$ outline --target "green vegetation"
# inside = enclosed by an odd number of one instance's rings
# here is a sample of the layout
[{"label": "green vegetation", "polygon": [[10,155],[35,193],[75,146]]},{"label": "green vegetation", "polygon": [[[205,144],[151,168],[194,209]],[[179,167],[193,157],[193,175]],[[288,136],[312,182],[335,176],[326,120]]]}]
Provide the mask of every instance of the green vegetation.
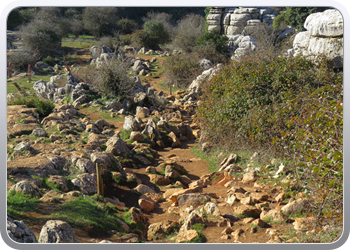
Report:
[{"label": "green vegetation", "polygon": [[14,98],[9,100],[8,99],[7,105],[27,105],[28,108],[36,108],[39,115],[42,118],[48,115],[53,111],[54,107],[55,107],[53,102],[52,101],[40,99],[39,97],[35,96],[23,97],[25,96],[18,96]]},{"label": "green vegetation", "polygon": [[209,45],[213,45],[216,51],[220,53],[224,53],[228,39],[228,37],[220,34],[220,31],[216,30],[215,30],[208,32],[208,31],[203,34],[198,38],[197,43],[198,45],[202,46]]},{"label": "green vegetation", "polygon": [[84,197],[80,197],[66,202],[66,203],[58,206],[60,210],[52,214],[52,218],[59,219],[65,221],[73,227],[91,230],[100,234],[106,234],[108,231],[113,230],[122,231],[121,227],[119,220],[120,219],[117,215],[117,209],[112,205],[103,205],[96,196],[89,197],[88,195]]},{"label": "green vegetation", "polygon": [[38,207],[38,204],[42,202],[38,199],[29,195],[25,195],[21,193],[14,193],[10,192],[7,196],[7,215],[14,219],[18,219],[25,218],[25,214],[29,212],[33,212],[37,211]]},{"label": "green vegetation", "polygon": [[342,202],[343,156],[343,120],[343,98],[342,93],[343,77],[342,73],[336,73],[330,68],[327,60],[319,57],[317,65],[307,58],[298,57],[290,58],[261,53],[257,53],[241,59],[239,63],[233,62],[227,66],[209,82],[204,87],[204,93],[201,105],[198,110],[198,117],[206,134],[206,139],[214,145],[218,145],[222,148],[229,148],[234,152],[247,149],[254,150],[279,157],[288,163],[288,167],[299,174],[292,179],[300,184],[305,193],[311,197],[320,197],[315,202],[318,212],[319,223],[329,223],[333,215],[328,216],[321,211],[325,205],[332,207],[337,211],[338,219],[342,217],[341,206]]},{"label": "green vegetation", "polygon": [[274,29],[279,29],[283,30],[284,29],[289,25],[295,28],[300,32],[305,30],[304,25],[304,23],[306,19],[310,14],[318,12],[322,12],[327,9],[330,9],[326,7],[286,7],[286,11],[282,12],[274,19],[273,26]]}]

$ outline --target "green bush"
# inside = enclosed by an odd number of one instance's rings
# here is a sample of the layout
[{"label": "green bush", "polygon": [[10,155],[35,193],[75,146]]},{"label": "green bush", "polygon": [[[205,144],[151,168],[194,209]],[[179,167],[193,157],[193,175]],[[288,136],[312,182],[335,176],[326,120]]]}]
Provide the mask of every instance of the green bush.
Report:
[{"label": "green bush", "polygon": [[208,31],[206,32],[198,38],[197,43],[198,45],[203,46],[204,46],[208,44],[210,45],[214,45],[215,48],[217,52],[222,53],[224,53],[227,45],[228,37],[220,34],[220,31],[216,30],[212,30],[214,31]]},{"label": "green bush", "polygon": [[304,23],[306,19],[310,14],[318,12],[322,12],[330,8],[322,7],[286,7],[286,11],[281,13],[282,14],[278,16],[274,19],[273,26],[274,29],[283,29],[288,25],[290,25],[298,30],[299,32],[305,30],[304,27]]},{"label": "green bush", "polygon": [[47,64],[51,66],[54,66],[57,62],[55,58],[50,56],[49,56],[45,58],[44,57],[42,61]]},{"label": "green bush", "polygon": [[7,101],[7,105],[25,105],[29,108],[36,108],[38,113],[39,113],[40,118],[46,117],[47,116],[52,112],[55,107],[53,102],[48,100],[43,100],[36,96],[25,96],[27,97],[22,96],[18,96],[16,97],[11,99]]},{"label": "green bush", "polygon": [[159,49],[159,45],[163,44],[169,41],[170,37],[168,32],[164,27],[163,23],[158,21],[152,20],[147,22],[144,25],[144,30],[146,34],[147,35],[143,37],[141,41],[143,45],[144,46],[151,49]]},{"label": "green bush", "polygon": [[277,157],[282,157],[290,168],[295,172],[294,179],[300,186],[305,194],[313,198],[317,197],[314,203],[312,213],[317,217],[319,225],[315,225],[318,229],[328,223],[340,223],[338,218],[342,218],[343,142],[343,98],[342,94],[343,78],[342,73],[335,73],[329,66],[329,61],[321,57],[317,64],[312,62],[306,58],[298,57],[290,58],[268,54],[258,53],[242,58],[239,63],[233,62],[227,66],[209,82],[204,86],[204,93],[201,104],[198,109],[198,118],[201,122],[204,136],[203,140],[228,148],[232,151],[242,148],[249,148],[269,151]]}]

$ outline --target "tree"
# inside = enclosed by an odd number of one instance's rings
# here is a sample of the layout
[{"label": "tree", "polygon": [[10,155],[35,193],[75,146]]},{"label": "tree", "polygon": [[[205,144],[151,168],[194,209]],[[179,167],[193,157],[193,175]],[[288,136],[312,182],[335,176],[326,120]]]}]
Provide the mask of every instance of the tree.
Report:
[{"label": "tree", "polygon": [[84,28],[88,31],[94,36],[99,37],[111,35],[118,29],[117,20],[118,22],[118,9],[114,7],[86,7],[83,12],[83,16]]},{"label": "tree", "polygon": [[173,41],[173,44],[177,47],[185,51],[186,52],[192,52],[193,50],[197,45],[196,41],[205,31],[205,22],[203,17],[199,15],[189,14],[191,15],[188,15],[184,18],[180,20],[176,29],[176,34]]},{"label": "tree", "polygon": [[165,29],[163,23],[159,21],[152,20],[147,22],[144,25],[144,30],[147,35],[145,38],[143,42],[146,47],[153,49],[159,49],[159,45],[163,44],[169,41],[170,37],[168,32]]}]

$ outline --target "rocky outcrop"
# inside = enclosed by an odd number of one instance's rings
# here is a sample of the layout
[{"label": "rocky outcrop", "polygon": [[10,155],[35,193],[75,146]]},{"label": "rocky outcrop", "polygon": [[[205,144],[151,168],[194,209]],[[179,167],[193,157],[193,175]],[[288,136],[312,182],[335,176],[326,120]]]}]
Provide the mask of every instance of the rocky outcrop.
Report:
[{"label": "rocky outcrop", "polygon": [[278,14],[272,9],[268,7],[253,7],[248,8],[244,7],[232,7],[226,8],[216,7],[212,7],[207,17],[208,29],[209,31],[214,30],[219,30],[222,34],[229,35],[243,34],[250,29],[263,24],[272,25],[273,20]]},{"label": "rocky outcrop", "polygon": [[296,35],[293,44],[293,48],[288,51],[288,55],[296,56],[300,55],[309,57],[312,59],[318,56],[324,56],[331,60],[335,68],[343,68],[343,19],[341,14],[338,10],[330,9],[323,12],[315,13],[308,16],[304,24],[306,31],[300,32]]}]

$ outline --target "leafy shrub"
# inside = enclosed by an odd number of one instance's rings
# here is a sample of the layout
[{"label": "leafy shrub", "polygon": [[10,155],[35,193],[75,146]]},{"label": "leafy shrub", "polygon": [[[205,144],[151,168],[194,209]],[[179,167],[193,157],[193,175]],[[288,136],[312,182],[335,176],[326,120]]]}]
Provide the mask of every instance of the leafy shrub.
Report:
[{"label": "leafy shrub", "polygon": [[29,108],[36,108],[38,113],[41,118],[48,116],[53,110],[55,106],[53,102],[52,101],[40,99],[39,97],[35,96],[23,97],[25,96],[15,96],[17,97],[11,99],[7,101],[7,105],[25,105]]},{"label": "leafy shrub", "polygon": [[198,75],[202,73],[202,69],[200,67],[199,63],[200,59],[201,59],[197,53],[182,53],[184,54],[173,55],[167,58],[163,63],[165,69],[165,73],[167,77],[167,82],[168,86],[173,85],[176,87],[187,88],[191,83]]},{"label": "leafy shrub", "polygon": [[227,45],[228,37],[220,34],[220,31],[216,30],[215,30],[208,32],[208,31],[203,34],[198,38],[197,43],[198,45],[203,46],[208,45],[206,44],[213,45],[214,45],[217,52],[222,53],[224,53]]},{"label": "leafy shrub", "polygon": [[104,63],[103,66],[94,69],[94,71],[90,73],[92,84],[91,86],[93,90],[97,92],[100,96],[104,96],[108,98],[116,98],[121,100],[131,95],[131,91],[133,87],[133,81],[129,77],[128,72],[127,74],[128,65],[126,65],[120,61],[115,60],[111,60]]},{"label": "leafy shrub", "polygon": [[159,45],[163,44],[169,41],[170,37],[168,31],[166,31],[162,22],[161,22],[153,20],[146,22],[144,25],[144,30],[146,35],[142,37],[141,41],[143,46],[153,49],[159,49]]},{"label": "leafy shrub", "polygon": [[47,64],[51,66],[52,66],[56,65],[54,64],[57,63],[56,59],[50,56],[49,56],[45,58],[44,57],[42,61]]},{"label": "leafy shrub", "polygon": [[318,220],[314,227],[319,231],[326,224],[340,224],[342,219],[343,139],[343,105],[342,87],[343,81],[343,73],[335,73],[329,66],[329,61],[321,57],[316,64],[306,58],[299,57],[291,58],[260,53],[242,58],[240,62],[233,62],[216,75],[204,87],[204,94],[201,104],[198,109],[198,118],[202,125],[204,135],[203,140],[210,141],[214,144],[229,147],[231,151],[241,148],[256,148],[267,151],[272,148],[275,155],[283,157],[288,164],[294,171],[294,180],[299,183],[305,194],[315,199],[311,212]]},{"label": "leafy shrub", "polygon": [[163,25],[165,30],[169,33],[170,37],[172,37],[174,32],[175,27],[173,26],[172,19],[172,14],[163,12],[157,12],[151,11],[147,13],[146,17],[142,17],[142,21],[145,23],[146,23],[153,20],[154,21],[161,22]]}]

